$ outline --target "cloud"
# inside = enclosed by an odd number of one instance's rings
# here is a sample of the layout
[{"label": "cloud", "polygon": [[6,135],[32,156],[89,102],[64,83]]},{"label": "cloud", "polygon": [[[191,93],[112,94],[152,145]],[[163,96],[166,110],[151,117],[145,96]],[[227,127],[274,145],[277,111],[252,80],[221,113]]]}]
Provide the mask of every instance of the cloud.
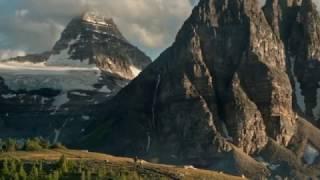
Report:
[{"label": "cloud", "polygon": [[[190,14],[194,5],[200,0],[105,0],[13,0],[0,0],[0,49],[16,49],[25,51],[29,53],[40,52],[50,50],[59,37],[61,32],[69,21],[74,17],[89,9],[97,10],[109,17],[113,18],[117,24],[120,30],[128,40],[154,58],[164,49],[170,45],[175,38],[176,34],[184,21]],[[266,0],[258,0],[262,3]],[[318,0],[313,1],[319,4]]]},{"label": "cloud", "polygon": [[164,44],[164,38],[165,40],[164,34],[160,33],[156,34],[154,34],[141,26],[137,24],[132,24],[130,28],[131,31],[127,33],[131,36],[138,35],[136,36],[140,43],[143,43],[144,46],[152,48],[156,48],[160,45]]},{"label": "cloud", "polygon": [[[98,11],[103,12],[108,16],[112,16],[122,32],[132,43],[137,45],[147,52],[149,52],[155,49],[158,53],[168,46],[173,40],[178,30],[184,21],[191,13],[193,6],[192,2],[188,0],[134,0],[120,0],[116,1],[90,1],[89,6],[100,10]],[[104,9],[104,7],[113,7],[109,9]]]},{"label": "cloud", "polygon": [[139,47],[150,55],[154,57],[158,54],[172,42],[178,30],[186,18],[190,15],[193,6],[198,0],[121,0],[114,1],[112,0],[27,0],[20,1],[12,0],[16,5],[10,10],[14,13],[8,14],[1,14],[2,9],[7,8],[10,4],[10,2],[0,6],[0,37],[2,33],[4,41],[0,41],[0,48],[13,49],[22,49],[29,52],[40,52],[51,49],[54,43],[59,37],[61,32],[68,22],[74,17],[80,14],[87,9],[96,10],[105,15],[114,19],[120,30],[128,40]]},{"label": "cloud", "polygon": [[25,17],[29,12],[29,10],[25,9],[18,9],[20,10],[16,10],[16,16],[19,17]]},{"label": "cloud", "polygon": [[26,54],[24,51],[20,50],[0,50],[0,60],[7,59],[13,57],[21,56],[25,56]]}]

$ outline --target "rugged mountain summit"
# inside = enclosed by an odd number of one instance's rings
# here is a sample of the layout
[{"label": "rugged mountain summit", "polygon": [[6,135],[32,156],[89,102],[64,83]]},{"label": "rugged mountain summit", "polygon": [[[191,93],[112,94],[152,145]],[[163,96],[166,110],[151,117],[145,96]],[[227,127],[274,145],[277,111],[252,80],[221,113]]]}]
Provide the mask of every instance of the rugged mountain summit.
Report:
[{"label": "rugged mountain summit", "polygon": [[[53,48],[53,55],[58,54],[59,55],[63,54],[67,51],[69,56],[62,58],[66,58],[76,60],[89,60],[89,64],[94,64],[102,70],[115,74],[127,79],[133,79],[145,67],[150,63],[150,60],[140,51],[129,43],[120,32],[112,19],[108,19],[96,13],[88,12],[79,17],[72,20],[62,34],[60,39]],[[52,60],[56,60],[53,56]]]},{"label": "rugged mountain summit", "polygon": [[[193,164],[197,166],[221,170],[240,175],[244,174],[252,178],[257,178],[273,176],[302,178],[319,175],[319,136],[320,131],[303,119],[304,114],[299,112],[295,105],[300,103],[300,98],[297,94],[297,80],[303,84],[297,67],[305,67],[310,57],[316,57],[319,47],[317,43],[318,25],[318,13],[310,0],[299,1],[283,1],[269,0],[262,11],[257,0],[201,0],[179,32],[174,43],[153,63],[106,105],[106,115],[104,120],[93,122],[87,131],[84,140],[90,147],[94,146],[110,153],[134,156],[138,154],[145,157],[168,162]],[[308,73],[304,71],[300,74],[312,78],[318,78]],[[303,165],[311,166],[314,172]],[[292,62],[293,57],[300,59]],[[101,142],[106,145],[101,149]],[[304,36],[296,36],[297,32]],[[304,128],[309,127],[310,133]],[[305,82],[311,82],[305,78]]]},{"label": "rugged mountain summit", "polygon": [[87,124],[98,116],[99,112],[103,111],[100,106],[101,103],[107,101],[131,80],[139,74],[141,70],[147,66],[151,61],[146,55],[127,41],[122,35],[115,24],[112,19],[108,19],[95,13],[89,12],[73,19],[62,33],[61,37],[54,46],[52,50],[42,54],[30,55],[23,57],[18,57],[0,62],[0,87],[1,91],[0,98],[0,126],[1,136],[21,137],[32,136],[42,136],[54,141],[61,141],[69,143],[82,134],[85,129]]}]

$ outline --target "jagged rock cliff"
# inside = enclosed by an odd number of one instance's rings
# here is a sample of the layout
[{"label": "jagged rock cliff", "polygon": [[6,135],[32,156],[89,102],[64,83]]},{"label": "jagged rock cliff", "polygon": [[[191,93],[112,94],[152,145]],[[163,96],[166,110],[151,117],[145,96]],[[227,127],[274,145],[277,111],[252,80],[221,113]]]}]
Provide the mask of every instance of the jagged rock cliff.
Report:
[{"label": "jagged rock cliff", "polygon": [[[179,32],[173,45],[164,52],[134,80],[117,95],[106,107],[105,120],[93,122],[86,132],[82,142],[87,143],[90,147],[116,154],[127,155],[137,155],[168,162],[193,164],[197,166],[216,169],[239,175],[244,174],[252,178],[271,177],[290,177],[299,178],[319,176],[319,154],[318,137],[310,135],[319,134],[319,130],[305,121],[303,113],[297,113],[300,98],[297,94],[297,81],[302,83],[302,96],[308,94],[302,82],[311,83],[305,76],[315,80],[317,76],[310,74],[310,69],[299,72],[301,67],[309,67],[310,57],[316,57],[318,50],[318,13],[310,0],[300,2],[270,0],[262,10],[257,0],[201,0]],[[303,164],[313,167],[314,172],[310,172]],[[308,133],[303,127],[312,127]],[[307,107],[315,104],[311,101]],[[301,146],[301,142],[307,144]]]},{"label": "jagged rock cliff", "polygon": [[319,126],[318,119],[320,118],[319,114],[320,110],[320,85],[319,87],[320,77],[319,60],[320,54],[319,50],[320,20],[319,14],[315,5],[311,0],[299,1],[300,0],[292,1],[288,1],[287,4],[281,1],[274,1],[268,0],[264,9],[267,18],[273,28],[279,32],[281,32],[281,38],[285,44],[289,75],[291,74],[294,93],[294,97],[296,100],[296,107],[302,115],[309,119],[313,123]]},{"label": "jagged rock cliff", "polygon": [[42,136],[55,142],[60,141],[70,144],[83,133],[87,125],[91,121],[99,117],[99,114],[104,111],[100,105],[103,102],[107,101],[113,96],[131,80],[139,74],[141,70],[147,66],[151,61],[146,55],[127,41],[122,35],[113,21],[95,13],[89,12],[73,19],[62,33],[61,37],[54,46],[52,50],[41,54],[31,55],[11,59],[0,62],[0,138],[9,136],[14,137]]}]

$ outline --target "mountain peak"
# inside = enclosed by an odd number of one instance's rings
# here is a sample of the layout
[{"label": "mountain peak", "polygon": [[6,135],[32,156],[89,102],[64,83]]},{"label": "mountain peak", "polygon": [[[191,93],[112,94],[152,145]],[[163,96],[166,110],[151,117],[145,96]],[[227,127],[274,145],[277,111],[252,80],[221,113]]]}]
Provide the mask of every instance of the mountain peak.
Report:
[{"label": "mountain peak", "polygon": [[[100,104],[105,103],[129,82],[134,78],[151,62],[150,58],[124,38],[114,22],[110,19],[102,16],[95,12],[90,12],[74,17],[61,34],[61,36],[52,49],[44,53],[15,58],[0,63],[0,106],[5,108],[0,108],[0,126],[1,132],[8,127],[2,126],[5,122],[11,122],[12,133],[19,136],[21,131],[25,131],[31,136],[40,136],[45,137],[53,142],[60,141],[66,143],[71,142],[74,137],[78,137],[84,132],[89,121],[99,117],[103,112]],[[40,123],[40,119],[46,120]]]},{"label": "mountain peak", "polygon": [[101,25],[115,25],[112,18],[109,18],[96,11],[86,11],[88,12],[84,12],[81,16],[81,19],[86,22],[89,23]]}]

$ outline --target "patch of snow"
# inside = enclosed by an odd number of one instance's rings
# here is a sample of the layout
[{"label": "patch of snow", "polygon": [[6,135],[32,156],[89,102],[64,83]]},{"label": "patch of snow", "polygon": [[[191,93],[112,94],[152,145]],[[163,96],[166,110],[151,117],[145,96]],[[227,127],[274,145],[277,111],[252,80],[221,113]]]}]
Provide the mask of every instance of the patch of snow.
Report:
[{"label": "patch of snow", "polygon": [[6,84],[10,89],[15,90],[37,90],[43,88],[62,90],[66,91],[79,89],[86,90],[94,90],[93,85],[97,83],[100,76],[102,72],[96,67],[92,68],[84,67],[53,66],[47,66],[43,63],[34,64],[30,63],[7,62],[5,63],[0,63],[0,74],[3,78]]},{"label": "patch of snow", "polygon": [[150,149],[151,143],[151,138],[150,133],[147,133],[147,139],[146,152],[148,153]]},{"label": "patch of snow", "polygon": [[69,102],[69,99],[67,94],[65,93],[63,93],[55,97],[54,102],[52,104],[53,108],[54,106],[55,111],[59,110],[60,109],[62,105],[67,104],[65,103]]},{"label": "patch of snow", "polygon": [[81,60],[77,60],[71,59],[69,52],[70,52],[70,47],[76,43],[80,40],[81,35],[79,34],[76,39],[71,40],[68,44],[67,48],[62,50],[57,54],[54,54],[50,56],[47,62],[45,62],[45,65],[50,66],[64,66],[77,67],[81,67],[92,68],[96,67],[95,64],[90,64],[90,60],[89,59]]},{"label": "patch of snow", "polygon": [[177,156],[175,154],[171,154],[170,157],[176,159],[177,159]]},{"label": "patch of snow", "polygon": [[45,65],[50,66],[64,66],[77,67],[94,68],[97,66],[94,64],[90,64],[90,59],[78,60],[71,59],[69,52],[70,52],[70,47],[79,41],[81,35],[78,35],[78,36],[76,39],[72,40],[68,43],[68,47],[65,49],[61,50],[58,54],[54,54],[50,56],[47,62],[45,62]]},{"label": "patch of snow", "polygon": [[60,129],[54,129],[54,131],[55,137],[54,135],[53,143],[57,143],[61,134],[61,132],[66,125],[67,125],[68,121],[69,120],[65,120]]},{"label": "patch of snow", "polygon": [[305,98],[302,94],[301,85],[296,76],[294,71],[295,67],[295,58],[293,57],[290,58],[291,66],[291,73],[293,77],[294,81],[294,86],[295,94],[298,106],[299,106],[301,110],[305,113],[306,109]]},{"label": "patch of snow", "polygon": [[61,130],[57,129],[55,129],[54,132],[55,135],[54,136],[53,143],[57,143],[60,135],[61,134]]},{"label": "patch of snow", "polygon": [[89,96],[85,93],[77,92],[71,92],[72,95],[80,96],[84,97]]},{"label": "patch of snow", "polygon": [[66,52],[69,50],[64,50],[59,54],[50,56],[49,60],[45,63],[45,65],[50,66],[62,66],[79,67],[90,68],[94,68],[97,66],[94,64],[90,64],[90,60],[89,59],[81,60],[76,60],[70,59],[69,54]]},{"label": "patch of snow", "polygon": [[319,151],[314,147],[312,145],[308,144],[305,149],[304,154],[304,156],[303,156],[306,163],[309,165],[313,164],[316,159],[319,155]]},{"label": "patch of snow", "polygon": [[274,171],[275,170],[280,167],[280,164],[271,164],[269,167],[270,169]]},{"label": "patch of snow", "polygon": [[81,118],[86,121],[89,121],[91,119],[90,116],[85,115],[84,114]]},{"label": "patch of snow", "polygon": [[2,98],[6,99],[10,99],[15,97],[18,95],[14,94],[3,94],[2,96],[1,94]]},{"label": "patch of snow", "polygon": [[139,75],[141,72],[141,70],[137,68],[136,67],[131,65],[130,68],[130,69],[132,73],[135,77]]},{"label": "patch of snow", "polygon": [[[316,107],[311,111],[313,111],[313,115],[316,121],[318,121],[320,118],[320,88],[318,88],[317,91],[317,96],[316,98],[317,102]],[[318,83],[319,85],[320,87],[320,82]]]},{"label": "patch of snow", "polygon": [[[93,39],[98,40],[100,39],[94,34],[93,35]],[[96,56],[93,57],[96,59]]]},{"label": "patch of snow", "polygon": [[42,97],[41,99],[41,103],[42,105],[46,103],[46,101],[50,100],[47,98]]},{"label": "patch of snow", "polygon": [[111,93],[112,91],[107,87],[109,86],[104,85],[106,86],[103,86],[100,90],[99,88],[99,92],[106,93]]},{"label": "patch of snow", "polygon": [[5,83],[10,89],[15,90],[35,90],[43,88],[56,89],[65,91],[81,89],[88,90],[94,90],[93,85],[97,83],[100,76],[101,76],[101,72],[99,68],[94,64],[90,64],[90,59],[80,60],[76,60],[70,59],[69,50],[70,52],[70,46],[79,41],[81,36],[79,34],[77,38],[70,41],[67,48],[63,50],[61,50],[58,54],[54,54],[49,57],[48,61],[40,63],[22,62],[11,61],[9,62],[0,62],[0,76],[4,78]]},{"label": "patch of snow", "polygon": [[263,165],[267,167],[270,166],[270,163],[266,162],[263,157],[259,156],[259,157],[254,158]]}]

